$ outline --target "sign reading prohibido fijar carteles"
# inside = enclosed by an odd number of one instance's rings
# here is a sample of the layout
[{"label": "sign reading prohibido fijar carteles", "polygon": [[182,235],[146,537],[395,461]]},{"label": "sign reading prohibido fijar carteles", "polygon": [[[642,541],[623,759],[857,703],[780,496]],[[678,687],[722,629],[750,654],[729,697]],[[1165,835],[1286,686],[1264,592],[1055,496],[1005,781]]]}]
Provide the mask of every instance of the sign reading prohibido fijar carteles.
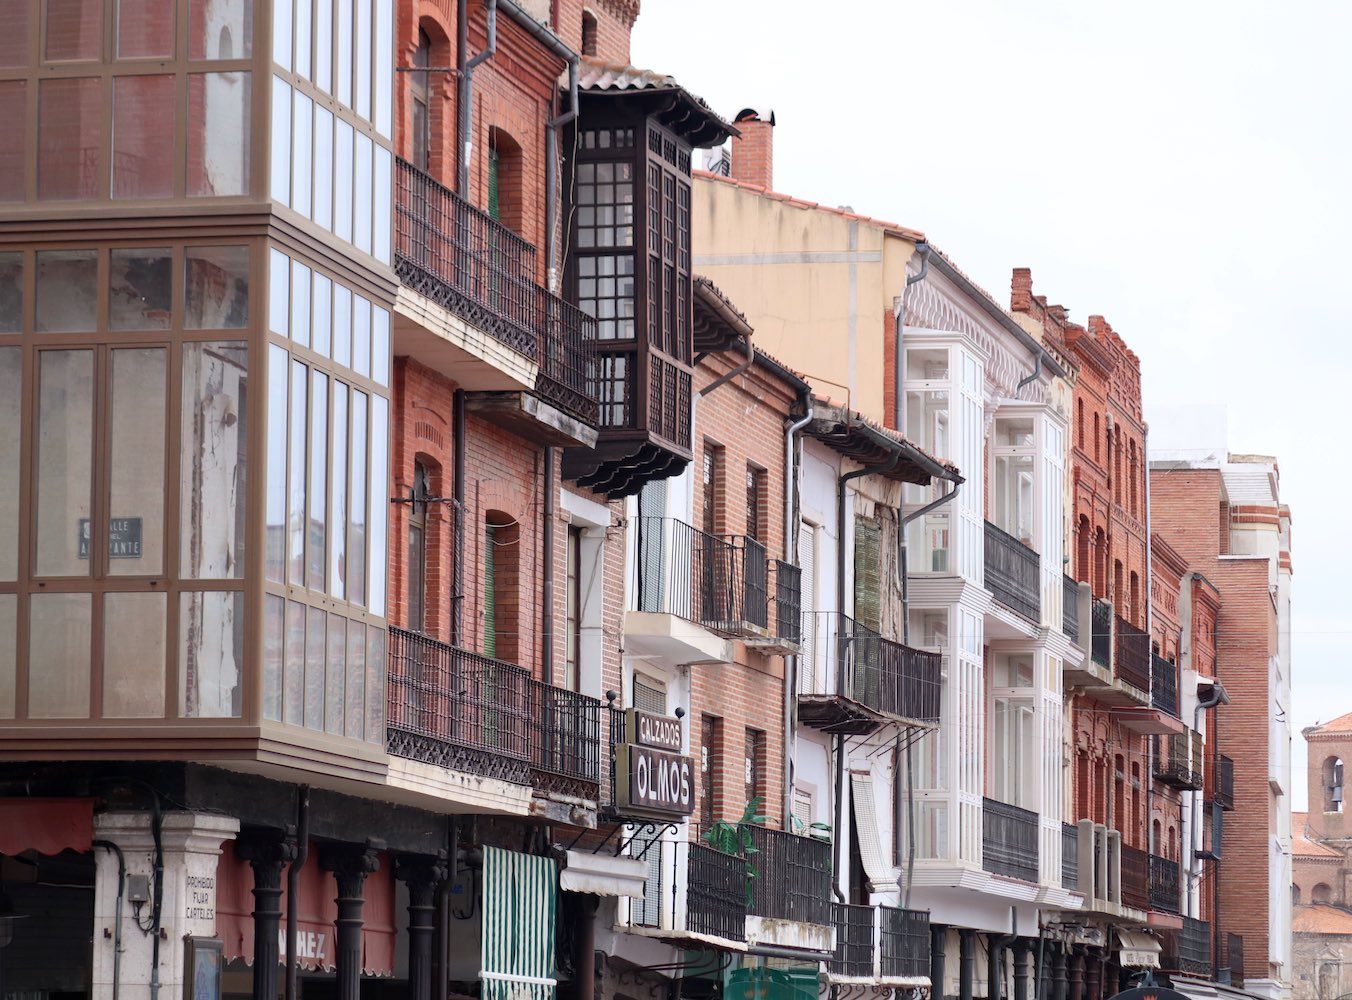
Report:
[{"label": "sign reading prohibido fijar carteles", "polygon": [[625,741],[615,746],[616,788],[616,804],[624,813],[665,817],[687,816],[693,811],[693,763],[691,758],[681,755],[681,725],[679,719],[657,715],[631,708],[626,710]]}]

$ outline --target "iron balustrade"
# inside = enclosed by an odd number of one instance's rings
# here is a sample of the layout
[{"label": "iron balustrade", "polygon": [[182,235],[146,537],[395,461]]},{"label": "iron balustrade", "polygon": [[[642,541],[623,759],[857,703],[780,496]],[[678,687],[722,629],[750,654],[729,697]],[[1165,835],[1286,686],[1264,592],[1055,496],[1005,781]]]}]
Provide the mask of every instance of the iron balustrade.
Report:
[{"label": "iron balustrade", "polygon": [[1216,754],[1213,761],[1213,766],[1209,774],[1211,789],[1210,800],[1225,810],[1232,810],[1235,804],[1234,795],[1234,761],[1229,757],[1223,754]]},{"label": "iron balustrade", "polygon": [[1178,687],[1178,669],[1176,664],[1152,653],[1152,665],[1151,702],[1154,707],[1175,717],[1179,718]]},{"label": "iron balustrade", "polygon": [[801,568],[781,560],[774,560],[771,565],[774,583],[775,607],[774,635],[788,643],[799,644],[802,638],[801,579],[802,573]]},{"label": "iron balustrade", "polygon": [[1068,889],[1075,890],[1079,888],[1079,854],[1078,847],[1079,843],[1078,828],[1076,824],[1064,823],[1062,834],[1062,887]]},{"label": "iron balustrade", "polygon": [[1144,692],[1149,692],[1151,677],[1151,648],[1149,635],[1118,615],[1116,622],[1116,649],[1115,676]]},{"label": "iron balustrade", "polygon": [[1242,986],[1244,982],[1244,960],[1243,939],[1242,935],[1227,931],[1226,938],[1226,962],[1232,986]]},{"label": "iron balustrade", "polygon": [[713,536],[676,519],[653,516],[638,517],[638,548],[635,566],[638,611],[671,614],[729,635],[753,635],[765,630],[767,619],[768,577],[764,547],[751,538]]},{"label": "iron balustrade", "polygon": [[983,801],[983,867],[987,872],[1033,882],[1038,882],[1038,816],[1035,812],[985,797]]},{"label": "iron balustrade", "polygon": [[1112,627],[1113,615],[1111,603],[1104,600],[1093,601],[1091,617],[1092,633],[1090,639],[1091,661],[1107,670],[1112,668]]},{"label": "iron balustrade", "polygon": [[728,854],[705,845],[691,842],[689,846],[686,885],[686,924],[689,931],[736,941],[745,940],[745,920],[747,912],[746,861],[738,855]]},{"label": "iron balustrade", "polygon": [[1012,610],[1035,622],[1040,621],[1040,584],[1039,555],[1014,537],[987,520],[985,526],[985,587],[998,600]]},{"label": "iron balustrade", "polygon": [[1166,971],[1209,977],[1213,974],[1212,964],[1211,931],[1209,922],[1186,916],[1182,916],[1182,930],[1164,931],[1164,945],[1161,956],[1161,968]]},{"label": "iron balustrade", "polygon": [[1140,910],[1150,910],[1150,866],[1148,854],[1144,851],[1126,844],[1122,844],[1120,875],[1122,891],[1122,900],[1125,905]]},{"label": "iron balustrade", "polygon": [[874,974],[874,906],[845,904],[832,902],[831,907],[832,918],[836,929],[836,946],[834,954],[828,964],[833,975],[860,978],[872,978]]},{"label": "iron balustrade", "polygon": [[1185,733],[1154,737],[1155,776],[1158,780],[1178,789],[1201,790],[1205,781],[1202,766],[1202,741],[1200,735],[1189,728]]},{"label": "iron balustrade", "polygon": [[930,924],[928,911],[918,911],[886,906],[879,906],[880,957],[881,975],[885,978],[907,978],[928,977],[930,973]]},{"label": "iron balustrade", "polygon": [[532,716],[537,725],[532,743],[532,763],[535,770],[534,784],[594,800],[598,798],[601,773],[601,745],[600,732],[601,702],[590,696],[560,688],[532,678],[529,683],[532,705]]},{"label": "iron balustrade", "polygon": [[1078,601],[1079,587],[1078,583],[1074,578],[1063,574],[1063,595],[1062,632],[1074,643],[1080,644],[1078,610]]},{"label": "iron balustrade", "polygon": [[743,825],[754,852],[748,852],[747,874],[751,884],[749,914],[830,926],[831,922],[831,844],[817,839],[755,825]]},{"label": "iron balustrade", "polygon": [[532,710],[532,679],[523,668],[447,645],[432,638],[390,626],[387,697],[387,747],[391,754],[489,777],[530,785],[533,760],[532,736],[538,729]]},{"label": "iron balustrade", "polygon": [[846,615],[833,612],[817,612],[812,627],[825,654],[811,675],[801,674],[804,694],[828,695],[834,692],[874,710],[898,718],[938,724],[942,689],[942,656],[938,653],[916,649],[883,637],[879,633]]},{"label": "iron balustrade", "polygon": [[1180,913],[1180,865],[1178,861],[1151,854],[1149,858],[1149,909],[1175,914]]},{"label": "iron balustrade", "polygon": [[535,386],[535,394],[589,424],[599,426],[601,417],[599,388],[594,379],[592,352],[597,339],[597,320],[579,308],[540,287],[538,292],[544,324],[541,333],[539,356],[540,367]]}]

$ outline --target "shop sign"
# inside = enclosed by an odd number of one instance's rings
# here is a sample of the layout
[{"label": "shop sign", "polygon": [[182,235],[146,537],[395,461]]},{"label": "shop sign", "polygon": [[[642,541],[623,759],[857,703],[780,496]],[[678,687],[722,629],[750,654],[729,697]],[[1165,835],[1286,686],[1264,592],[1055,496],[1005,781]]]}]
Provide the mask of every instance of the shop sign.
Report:
[{"label": "shop sign", "polygon": [[631,743],[645,747],[679,753],[682,745],[681,721],[675,717],[663,716],[633,708],[627,710],[626,730]]},{"label": "shop sign", "polygon": [[664,817],[687,816],[693,812],[693,767],[692,758],[630,743],[616,746],[616,794],[621,812],[649,813]]},{"label": "shop sign", "polygon": [[[143,556],[142,533],[142,517],[116,517],[109,520],[109,543],[108,554],[110,559],[139,559]],[[77,557],[85,561],[89,558],[90,536],[90,523],[88,518],[81,518],[78,523],[77,540]]]}]

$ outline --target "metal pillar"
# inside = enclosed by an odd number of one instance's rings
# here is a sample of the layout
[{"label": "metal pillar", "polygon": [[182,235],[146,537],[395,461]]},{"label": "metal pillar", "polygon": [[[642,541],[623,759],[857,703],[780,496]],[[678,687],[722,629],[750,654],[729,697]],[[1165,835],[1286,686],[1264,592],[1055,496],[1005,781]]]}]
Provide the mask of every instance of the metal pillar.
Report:
[{"label": "metal pillar", "polygon": [[236,854],[251,864],[254,881],[254,957],[252,973],[253,996],[270,999],[277,997],[281,964],[279,933],[281,920],[282,874],[285,867],[293,863],[297,856],[297,843],[293,832],[269,829],[246,832],[237,839]]}]

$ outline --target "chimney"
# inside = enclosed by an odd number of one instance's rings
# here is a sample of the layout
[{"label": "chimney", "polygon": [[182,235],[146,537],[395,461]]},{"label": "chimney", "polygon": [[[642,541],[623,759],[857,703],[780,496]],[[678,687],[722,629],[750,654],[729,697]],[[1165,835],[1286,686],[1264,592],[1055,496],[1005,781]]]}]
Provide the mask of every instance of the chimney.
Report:
[{"label": "chimney", "polygon": [[1013,269],[1011,285],[1011,312],[1027,313],[1031,310],[1032,300],[1032,281],[1030,268],[1022,267]]},{"label": "chimney", "polygon": [[772,191],[773,159],[773,131],[775,120],[773,111],[749,108],[741,110],[733,120],[741,135],[732,139],[732,152],[730,176],[738,181]]}]

